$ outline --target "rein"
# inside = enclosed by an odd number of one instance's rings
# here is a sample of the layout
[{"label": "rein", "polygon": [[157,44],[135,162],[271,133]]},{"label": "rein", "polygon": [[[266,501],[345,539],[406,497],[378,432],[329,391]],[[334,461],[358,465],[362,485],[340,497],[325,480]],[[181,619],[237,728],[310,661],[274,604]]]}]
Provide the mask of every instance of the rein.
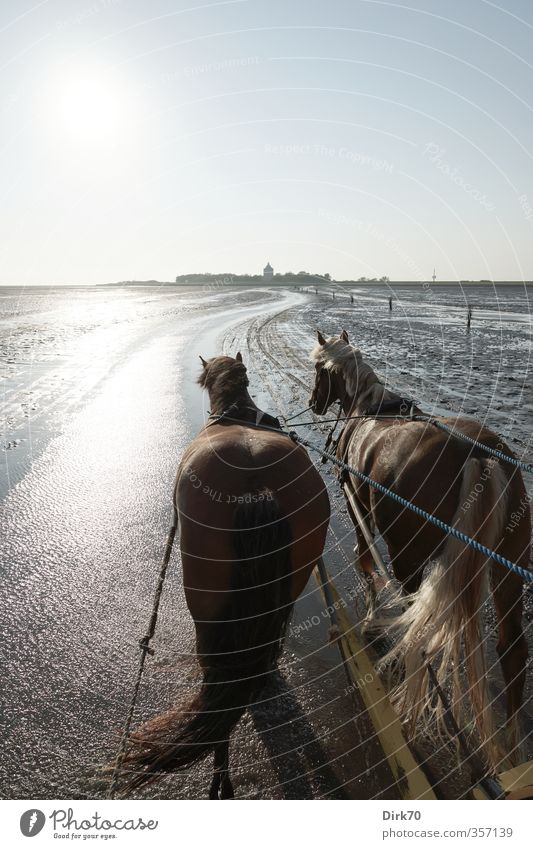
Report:
[{"label": "rein", "polygon": [[[369,408],[362,414],[351,416],[347,416],[343,419],[344,423],[353,420],[369,418],[373,418],[377,419],[384,418],[405,418],[414,419],[415,401],[403,398],[386,401],[381,401]],[[347,391],[339,401],[339,411],[335,420],[329,420],[334,422],[333,426],[330,430],[325,443],[324,450],[327,452],[332,442],[334,434],[342,415],[344,403],[346,399]],[[332,445],[335,452],[337,447],[344,429]],[[327,458],[324,456],[320,459],[323,464],[327,462]],[[291,425],[295,428],[306,423],[298,423]],[[385,412],[381,414],[381,410],[390,410],[390,413]]]},{"label": "rein", "polygon": [[148,654],[153,655],[155,651],[149,645],[155,633],[158,618],[160,603],[178,524],[178,516],[175,498],[173,496],[173,520],[166,539],[164,553],[154,596],[151,614],[147,631],[145,635],[139,642],[139,647],[141,651],[134,687],[122,733],[107,795],[107,799],[114,799],[120,780],[130,738],[130,731],[146,660]]},{"label": "rein", "polygon": [[[213,413],[209,414],[207,427],[226,421],[232,423],[264,430],[276,431],[288,435],[283,429],[279,419],[255,407],[240,407],[235,403],[219,414]],[[238,415],[241,411],[248,410],[255,414],[255,421]]]},{"label": "rein", "polygon": [[298,417],[304,413],[309,411],[312,410],[312,405],[311,405],[296,413],[289,417],[282,416],[285,422],[289,422]]},{"label": "rein", "polygon": [[438,528],[445,533],[470,546],[480,553],[490,558],[521,577],[528,583],[533,583],[533,572],[532,572],[509,560],[466,534],[429,513],[407,499],[373,479],[358,469],[341,460],[337,456],[327,452],[292,431],[290,435],[294,442],[326,458],[334,465],[345,473],[349,474],[413,512],[418,516]]},{"label": "rein", "polygon": [[[401,399],[399,408],[396,413],[383,413],[379,410],[394,409],[398,406],[398,401],[386,402],[377,408],[370,408],[364,413],[356,415],[347,416],[343,419],[344,423],[354,420],[361,420],[370,418],[378,420],[403,419],[414,421],[426,422],[460,440],[464,441],[504,462],[508,463],[528,473],[533,473],[533,464],[525,462],[484,444],[455,429],[446,425],[433,416],[426,414],[416,413],[415,402],[411,400]],[[325,450],[327,451],[331,443],[334,432],[339,422],[342,410],[342,405],[336,419],[320,419],[319,423],[334,423],[326,439]],[[293,423],[290,427],[295,428],[317,424],[316,420]],[[337,446],[340,435],[333,447]],[[327,462],[325,458],[321,458],[323,463]]]}]

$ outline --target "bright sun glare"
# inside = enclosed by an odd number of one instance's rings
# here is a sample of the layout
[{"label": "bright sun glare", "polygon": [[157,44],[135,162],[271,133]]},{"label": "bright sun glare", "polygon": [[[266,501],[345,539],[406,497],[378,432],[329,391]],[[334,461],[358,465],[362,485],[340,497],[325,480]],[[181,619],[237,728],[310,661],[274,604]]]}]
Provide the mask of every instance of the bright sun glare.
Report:
[{"label": "bright sun glare", "polygon": [[64,133],[73,141],[80,144],[96,145],[116,140],[125,122],[127,110],[123,88],[109,75],[92,71],[84,73],[62,74],[60,79],[55,81],[51,91],[52,108],[55,113],[60,132]]}]

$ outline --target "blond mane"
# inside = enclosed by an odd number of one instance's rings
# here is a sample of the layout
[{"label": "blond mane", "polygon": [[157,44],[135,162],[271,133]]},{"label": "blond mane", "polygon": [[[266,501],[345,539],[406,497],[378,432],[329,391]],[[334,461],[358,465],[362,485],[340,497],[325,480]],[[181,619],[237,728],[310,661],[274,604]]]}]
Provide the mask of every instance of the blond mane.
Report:
[{"label": "blond mane", "polygon": [[387,389],[369,364],[364,361],[360,350],[336,335],[328,338],[324,344],[318,344],[311,353],[312,360],[319,363],[328,370],[340,372],[344,378],[348,395],[354,399],[358,407],[363,405],[369,407],[384,400],[390,400],[399,398],[398,394]]}]

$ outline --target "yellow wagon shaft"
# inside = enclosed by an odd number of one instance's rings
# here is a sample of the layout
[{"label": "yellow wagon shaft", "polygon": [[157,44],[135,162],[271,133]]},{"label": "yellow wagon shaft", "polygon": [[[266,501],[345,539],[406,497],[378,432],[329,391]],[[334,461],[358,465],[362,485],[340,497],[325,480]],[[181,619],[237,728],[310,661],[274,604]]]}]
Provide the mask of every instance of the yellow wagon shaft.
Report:
[{"label": "yellow wagon shaft", "polygon": [[404,734],[400,720],[390,702],[387,692],[372,663],[367,649],[357,634],[354,626],[342,606],[339,594],[322,564],[315,568],[314,574],[327,606],[334,609],[339,631],[334,637],[338,642],[348,676],[353,687],[359,691],[393,775],[399,793],[403,799],[436,800],[437,797],[428,779],[409,746]]},{"label": "yellow wagon shaft", "polygon": [[[407,742],[400,719],[393,708],[386,690],[376,670],[368,648],[359,636],[345,609],[339,594],[322,561],[315,568],[314,575],[333,623],[332,638],[337,642],[351,686],[360,693],[384,754],[391,770],[398,791],[402,798],[408,800],[434,800],[438,798],[421,765]],[[533,799],[533,761],[529,761],[496,775],[496,779],[508,800]],[[473,789],[473,798],[479,800],[487,800],[492,798],[479,783]]]}]

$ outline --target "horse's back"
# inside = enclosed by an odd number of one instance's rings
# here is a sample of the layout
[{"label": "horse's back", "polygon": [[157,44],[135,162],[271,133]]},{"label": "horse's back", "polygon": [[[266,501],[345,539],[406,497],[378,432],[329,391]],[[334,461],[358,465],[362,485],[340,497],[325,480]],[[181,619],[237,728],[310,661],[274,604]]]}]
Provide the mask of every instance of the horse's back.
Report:
[{"label": "horse's back", "polygon": [[304,499],[325,497],[325,485],[305,450],[290,439],[286,434],[247,427],[226,425],[207,428],[195,439],[186,453],[178,471],[178,497],[184,498],[199,491],[209,495],[211,487],[229,497],[221,500],[229,504],[235,503],[233,496],[267,488],[275,490],[281,502],[295,507]]},{"label": "horse's back", "polygon": [[[475,461],[479,480],[469,497],[478,498],[483,481],[490,472],[491,464],[499,462],[501,475],[506,482],[505,493],[505,512],[508,518],[522,508],[522,526],[526,537],[530,526],[529,509],[523,509],[525,502],[525,488],[520,472],[504,461],[495,461],[483,450],[425,421],[411,421],[407,419],[393,422],[383,420],[369,420],[353,430],[346,452],[351,463],[372,478],[441,520],[451,525],[457,516],[458,509],[469,510],[468,498],[462,506],[460,502],[464,474],[468,463]],[[396,548],[408,551],[416,544],[417,550],[429,555],[445,538],[445,534],[390,498],[378,496],[368,486],[357,483],[356,488],[365,507],[374,506],[374,514],[381,529],[387,529],[389,538],[394,538]],[[511,455],[511,451],[499,436],[474,419],[457,417],[438,418],[443,424],[489,447]]]},{"label": "horse's back", "polygon": [[294,598],[300,593],[323,549],[329,520],[329,501],[323,480],[302,448],[296,445],[285,435],[242,426],[223,425],[206,428],[192,443],[179,468],[176,490],[176,500],[180,523],[180,539],[187,599],[194,617],[198,610],[211,611],[213,594],[227,590],[231,581],[232,565],[235,561],[235,525],[237,512],[252,511],[260,523],[262,510],[268,516],[269,502],[275,499],[282,517],[287,520],[290,530]]}]

